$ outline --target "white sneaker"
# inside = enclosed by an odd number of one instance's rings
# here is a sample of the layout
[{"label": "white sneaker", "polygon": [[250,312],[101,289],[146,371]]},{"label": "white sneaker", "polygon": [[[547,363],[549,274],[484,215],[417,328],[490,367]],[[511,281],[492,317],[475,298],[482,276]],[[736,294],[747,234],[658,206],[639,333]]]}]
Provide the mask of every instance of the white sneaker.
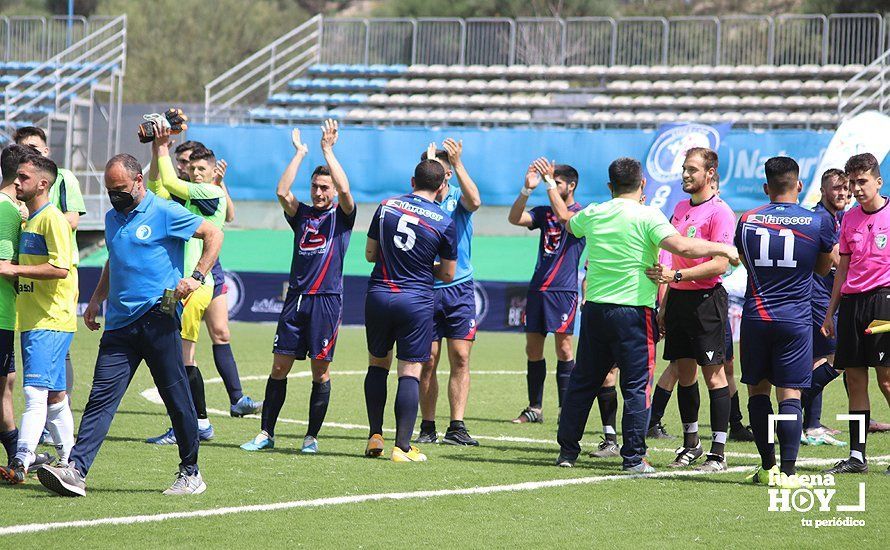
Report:
[{"label": "white sneaker", "polygon": [[181,469],[176,479],[169,489],[163,492],[164,495],[181,495],[202,494],[207,488],[199,471],[190,476]]}]

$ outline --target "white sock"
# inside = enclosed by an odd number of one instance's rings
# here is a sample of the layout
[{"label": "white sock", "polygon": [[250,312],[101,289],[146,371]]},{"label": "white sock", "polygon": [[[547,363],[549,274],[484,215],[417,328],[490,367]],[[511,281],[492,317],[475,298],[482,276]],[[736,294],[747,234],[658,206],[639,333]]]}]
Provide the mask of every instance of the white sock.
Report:
[{"label": "white sock", "polygon": [[16,458],[22,461],[26,470],[34,460],[35,452],[47,418],[47,401],[49,392],[47,388],[30,386],[26,385],[23,389],[25,400],[25,405],[20,428]]},{"label": "white sock", "polygon": [[48,428],[55,442],[60,461],[63,465],[67,463],[70,452],[74,444],[74,422],[72,413],[70,409],[68,397],[66,396],[61,402],[49,405],[47,408],[47,420]]},{"label": "white sock", "polygon": [[209,420],[210,419],[204,418],[206,419],[198,419],[198,428],[202,430],[206,430],[206,429],[210,428],[211,424]]}]

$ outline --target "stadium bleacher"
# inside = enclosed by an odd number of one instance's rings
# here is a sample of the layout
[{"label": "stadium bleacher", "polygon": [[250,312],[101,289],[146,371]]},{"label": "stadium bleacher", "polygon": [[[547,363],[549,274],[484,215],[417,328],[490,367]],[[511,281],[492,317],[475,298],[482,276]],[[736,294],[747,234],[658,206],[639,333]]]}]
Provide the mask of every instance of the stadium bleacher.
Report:
[{"label": "stadium bleacher", "polygon": [[[417,123],[480,126],[653,127],[668,121],[731,122],[739,126],[834,129],[842,117],[841,94],[851,98],[842,104],[849,110],[864,105],[885,85],[874,62],[887,49],[886,23],[876,14],[843,14],[826,17],[816,15],[678,18],[650,18],[644,23],[628,20],[591,21],[584,18],[521,20],[312,19],[207,85],[206,107],[210,116],[219,113],[268,81],[266,103],[247,109],[247,122],[282,124],[316,122],[328,116],[359,125],[412,125]],[[253,75],[269,66],[267,81],[245,83],[247,70]]]}]

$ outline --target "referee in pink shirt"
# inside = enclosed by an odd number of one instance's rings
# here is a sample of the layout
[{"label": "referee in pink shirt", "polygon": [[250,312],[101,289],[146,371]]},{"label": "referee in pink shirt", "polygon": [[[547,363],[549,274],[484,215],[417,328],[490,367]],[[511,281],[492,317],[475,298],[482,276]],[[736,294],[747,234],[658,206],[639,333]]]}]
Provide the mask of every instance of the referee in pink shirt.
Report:
[{"label": "referee in pink shirt", "polygon": [[[868,391],[869,367],[874,367],[882,389],[890,384],[890,333],[866,335],[865,330],[873,320],[890,320],[890,206],[890,199],[879,194],[883,183],[876,157],[869,153],[851,156],[845,167],[852,192],[858,204],[846,213],[842,221],[839,242],[840,259],[822,332],[827,337],[837,336],[835,368],[846,370],[850,415],[863,415],[864,423],[850,419],[850,458],[839,462],[825,473],[866,473],[868,469],[866,454],[866,435],[870,417],[870,405]],[[833,318],[835,311],[839,313],[836,328]]]}]

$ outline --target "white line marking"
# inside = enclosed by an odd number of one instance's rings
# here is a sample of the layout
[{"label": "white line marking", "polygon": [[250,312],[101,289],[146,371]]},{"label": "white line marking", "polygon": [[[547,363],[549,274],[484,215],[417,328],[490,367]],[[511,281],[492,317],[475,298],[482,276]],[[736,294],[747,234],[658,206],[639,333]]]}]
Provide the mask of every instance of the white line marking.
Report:
[{"label": "white line marking", "polygon": [[[489,436],[476,434],[472,436],[478,440],[500,442],[525,443],[529,444],[557,446],[556,440],[538,439],[514,436]],[[324,421],[324,427],[352,430],[368,431],[370,426],[357,424],[332,422]],[[152,387],[141,392],[141,396],[150,402],[159,405],[164,405],[156,388]],[[761,455],[754,453],[743,453],[727,451],[725,456],[735,458],[759,459]],[[308,426],[307,421],[279,417],[277,422]],[[226,417],[230,415],[229,411],[207,408],[208,414]],[[649,446],[649,450],[654,452],[675,453],[675,449],[662,448]],[[245,415],[244,418],[260,419],[260,415]],[[394,433],[395,429],[389,429],[385,428],[383,432]],[[797,461],[804,463],[809,459],[802,458]]]},{"label": "white line marking", "polygon": [[[254,505],[249,505],[147,515],[126,516],[48,523],[40,523],[10,526],[0,528],[0,536],[4,535],[41,532],[68,528],[153,523],[171,520],[210,517],[244,513],[274,511],[389,500],[418,499],[451,496],[483,495],[508,492],[530,491],[539,489],[592,484],[608,481],[616,481],[643,478],[681,478],[714,473],[691,470],[683,471],[663,471],[648,475],[629,475],[625,474],[592,476],[588,477],[525,482],[506,485],[487,486],[458,489],[429,490],[393,493],[380,493],[323,498]],[[723,473],[738,473],[751,469],[746,466],[728,468]],[[890,455],[870,458],[870,462],[876,463],[890,460]],[[836,462],[832,459],[813,460],[813,464],[831,464]]]}]

